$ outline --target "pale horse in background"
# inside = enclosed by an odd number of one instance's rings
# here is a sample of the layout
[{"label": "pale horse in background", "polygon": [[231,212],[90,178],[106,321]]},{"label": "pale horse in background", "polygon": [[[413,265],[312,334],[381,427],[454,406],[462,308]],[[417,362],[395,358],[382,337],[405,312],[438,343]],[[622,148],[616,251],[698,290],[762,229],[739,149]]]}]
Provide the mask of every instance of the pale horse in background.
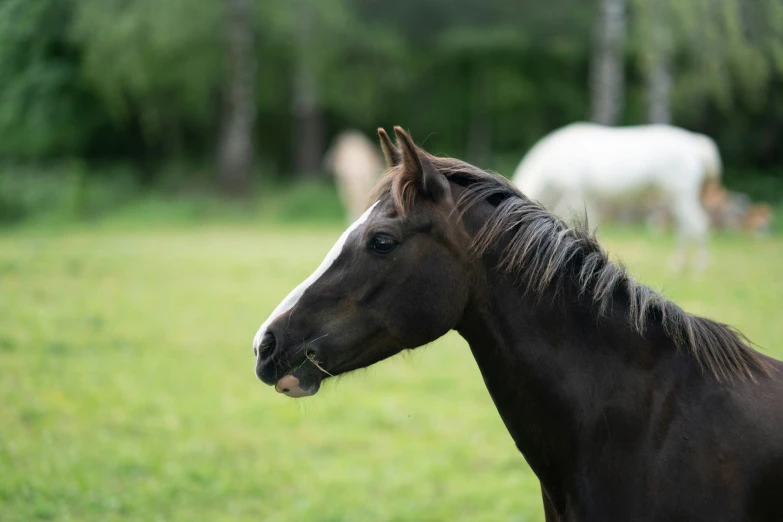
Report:
[{"label": "pale horse in background", "polygon": [[682,270],[686,261],[688,244],[696,244],[697,251],[696,269],[706,268],[709,218],[700,201],[700,196],[706,181],[719,182],[722,167],[719,152],[713,140],[706,136],[668,125],[647,125],[627,127],[610,127],[589,123],[574,123],[552,132],[537,142],[520,163],[513,176],[514,183],[530,198],[538,201],[566,220],[575,213],[585,212],[593,227],[598,223],[601,205],[647,204],[653,197],[668,209],[674,219],[678,240],[673,262],[675,270]]},{"label": "pale horse in background", "polygon": [[748,195],[735,191],[731,191],[716,183],[707,183],[702,194],[702,203],[710,218],[712,228],[719,230],[740,230],[749,232],[759,237],[769,234],[774,215],[770,206],[763,203],[754,203]]},{"label": "pale horse in background", "polygon": [[324,158],[324,167],[334,174],[340,198],[348,222],[354,222],[365,210],[372,192],[384,169],[382,160],[377,150],[376,145],[360,132],[355,130],[348,130],[340,133],[334,140],[332,145]]}]

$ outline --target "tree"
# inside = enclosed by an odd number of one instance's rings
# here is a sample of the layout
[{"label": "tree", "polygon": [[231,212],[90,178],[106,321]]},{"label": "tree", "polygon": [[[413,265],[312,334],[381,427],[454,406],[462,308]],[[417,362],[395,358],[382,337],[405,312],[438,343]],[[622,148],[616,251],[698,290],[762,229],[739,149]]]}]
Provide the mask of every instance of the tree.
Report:
[{"label": "tree", "polygon": [[783,74],[783,4],[778,0],[728,0],[717,2],[710,0],[694,0],[690,2],[671,2],[674,16],[674,25],[679,33],[680,45],[687,61],[687,66],[678,77],[676,92],[680,107],[695,110],[703,109],[705,101],[713,101],[724,111],[731,110],[738,101],[744,101],[751,108],[761,109],[760,104],[774,74]]},{"label": "tree", "polygon": [[72,3],[67,0],[5,0],[0,2],[0,115],[0,156],[19,158],[34,158],[85,154],[96,129],[106,121],[93,94],[80,76],[81,48],[69,38],[69,26],[72,16]]},{"label": "tree", "polygon": [[591,77],[590,81],[591,97],[591,119],[596,122],[607,125],[614,125],[618,123],[621,117],[623,108],[625,83],[624,76],[625,35],[626,31],[626,10],[627,0],[599,0],[599,6],[593,36],[593,48],[591,60]]},{"label": "tree", "polygon": [[220,3],[212,2],[195,3],[190,0],[128,0],[124,1],[81,0],[73,3],[73,23],[69,29],[70,37],[81,49],[80,74],[83,81],[101,100],[100,114],[108,121],[99,137],[105,149],[141,160],[143,176],[152,176],[152,161],[200,151],[213,144],[216,138],[207,130],[212,128],[217,110],[214,100],[220,81]]},{"label": "tree", "polygon": [[253,28],[253,0],[224,0],[225,32],[225,46],[224,91],[221,134],[219,144],[218,168],[221,187],[228,195],[239,196],[247,194],[253,161],[253,133],[256,111],[255,89],[256,69]]},{"label": "tree", "polygon": [[319,100],[318,78],[314,58],[313,48],[317,45],[315,32],[318,31],[318,12],[312,0],[297,0],[298,18],[294,28],[294,59],[292,83],[293,93],[291,110],[293,118],[293,127],[294,173],[300,176],[313,175],[319,171],[324,150],[324,140],[323,115]]},{"label": "tree", "polygon": [[673,40],[670,27],[672,23],[668,0],[642,0],[640,13],[644,18],[644,46],[643,51],[647,109],[647,119],[649,123],[667,124],[671,123],[671,93],[673,81],[672,61],[673,49]]},{"label": "tree", "polygon": [[[503,0],[237,0],[252,13],[238,19],[246,26],[238,32],[228,27],[237,21],[227,15],[235,3],[175,0],[0,0],[0,160],[70,157],[135,163],[138,179],[155,183],[163,161],[218,159],[219,180],[232,193],[246,185],[253,151],[261,172],[284,175],[317,173],[328,136],[348,126],[370,133],[379,125],[403,124],[421,137],[436,140],[438,149],[505,172],[544,133],[589,114],[606,123],[676,120],[678,124],[714,135],[728,163],[766,167],[780,164],[783,130],[780,91],[783,81],[783,3],[779,0],[562,0],[507,2]],[[228,45],[244,30],[249,31],[238,60],[263,55],[263,75],[252,64],[236,64]],[[634,69],[624,80],[623,56]],[[589,74],[591,89],[583,88]]]}]

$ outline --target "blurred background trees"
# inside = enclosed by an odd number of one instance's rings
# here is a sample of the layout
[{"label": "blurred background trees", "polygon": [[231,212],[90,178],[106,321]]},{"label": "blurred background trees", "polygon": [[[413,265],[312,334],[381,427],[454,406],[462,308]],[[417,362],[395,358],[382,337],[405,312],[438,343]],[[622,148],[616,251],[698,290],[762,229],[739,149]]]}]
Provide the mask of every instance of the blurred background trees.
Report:
[{"label": "blurred background trees", "polygon": [[616,125],[667,121],[715,136],[727,164],[745,170],[774,169],[779,177],[783,158],[783,11],[781,0],[551,0],[547,1],[465,0],[209,0],[0,0],[0,158],[7,164],[80,160],[80,164],[113,163],[132,165],[133,177],[143,183],[157,183],[167,163],[181,160],[201,165],[231,193],[244,193],[261,178],[291,179],[320,173],[322,153],[336,132],[350,126],[372,134],[377,126],[404,125],[421,141],[437,134],[438,151],[466,157],[486,167],[508,172],[535,140],[554,128],[578,120],[592,119]]},{"label": "blurred background trees", "polygon": [[253,162],[253,134],[255,122],[256,106],[255,102],[256,66],[253,19],[253,0],[224,0],[224,69],[222,123],[219,147],[219,163],[218,168],[223,191],[230,195],[239,196],[248,192]]},{"label": "blurred background trees", "polygon": [[621,119],[625,92],[625,62],[626,16],[627,0],[600,0],[595,18],[591,62],[591,117],[594,122],[606,125],[617,125]]}]

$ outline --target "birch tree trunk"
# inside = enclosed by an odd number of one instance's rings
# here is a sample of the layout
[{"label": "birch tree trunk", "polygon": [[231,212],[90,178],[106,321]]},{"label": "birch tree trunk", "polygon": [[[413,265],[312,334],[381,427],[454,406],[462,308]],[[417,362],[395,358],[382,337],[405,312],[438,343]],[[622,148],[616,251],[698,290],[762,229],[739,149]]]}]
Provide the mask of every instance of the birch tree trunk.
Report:
[{"label": "birch tree trunk", "polygon": [[469,93],[470,100],[468,117],[467,154],[469,161],[476,165],[485,165],[490,161],[492,150],[492,120],[487,100],[488,94],[488,81],[486,71],[479,65],[473,63],[468,68],[469,76],[467,80],[470,86]]},{"label": "birch tree trunk", "polygon": [[670,17],[664,0],[646,0],[650,7],[647,11],[649,28],[647,32],[645,56],[646,60],[646,80],[648,121],[652,123],[671,124],[671,91],[673,79],[672,70],[672,38],[669,28]]},{"label": "birch tree trunk", "polygon": [[627,0],[598,0],[599,8],[594,30],[591,63],[591,121],[607,125],[614,125],[619,122],[622,114],[624,99],[624,53],[626,30],[626,16]]},{"label": "birch tree trunk", "polygon": [[313,31],[317,29],[312,0],[299,0],[295,47],[296,61],[293,73],[293,98],[292,103],[293,129],[293,156],[294,173],[298,176],[311,176],[319,172],[324,151],[324,140],[323,117],[319,101],[317,79],[313,57]]},{"label": "birch tree trunk", "polygon": [[224,0],[225,32],[225,47],[224,92],[221,131],[219,142],[218,159],[219,180],[221,187],[226,194],[234,196],[244,196],[248,194],[253,160],[253,131],[256,117],[255,88],[256,62],[254,48],[253,19],[253,0]]}]

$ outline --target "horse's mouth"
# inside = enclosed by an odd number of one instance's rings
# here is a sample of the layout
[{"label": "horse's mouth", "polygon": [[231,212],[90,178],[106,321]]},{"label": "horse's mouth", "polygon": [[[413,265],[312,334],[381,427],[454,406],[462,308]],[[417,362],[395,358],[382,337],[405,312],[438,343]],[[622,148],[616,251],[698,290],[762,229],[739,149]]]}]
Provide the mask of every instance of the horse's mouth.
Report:
[{"label": "horse's mouth", "polygon": [[[274,386],[276,391],[292,398],[297,398],[315,395],[319,391],[321,380],[328,374],[319,363],[313,350],[305,354],[305,358],[292,366],[288,356],[280,353],[277,338],[272,332],[267,331],[260,343],[254,345],[254,352],[256,356],[256,376],[267,385]],[[302,345],[290,347],[287,351],[296,353],[302,351],[307,352],[305,343]]]},{"label": "horse's mouth", "polygon": [[320,388],[320,381],[316,381],[308,386],[303,383],[295,374],[296,372],[286,375],[277,381],[275,385],[275,390],[280,393],[292,398],[300,398],[315,395]]},{"label": "horse's mouth", "polygon": [[321,382],[326,375],[309,360],[305,360],[300,364],[288,370],[281,377],[279,363],[272,361],[268,362],[261,367],[257,368],[257,375],[262,382],[269,385],[273,385],[277,392],[292,398],[297,398],[315,395],[319,391]]}]

